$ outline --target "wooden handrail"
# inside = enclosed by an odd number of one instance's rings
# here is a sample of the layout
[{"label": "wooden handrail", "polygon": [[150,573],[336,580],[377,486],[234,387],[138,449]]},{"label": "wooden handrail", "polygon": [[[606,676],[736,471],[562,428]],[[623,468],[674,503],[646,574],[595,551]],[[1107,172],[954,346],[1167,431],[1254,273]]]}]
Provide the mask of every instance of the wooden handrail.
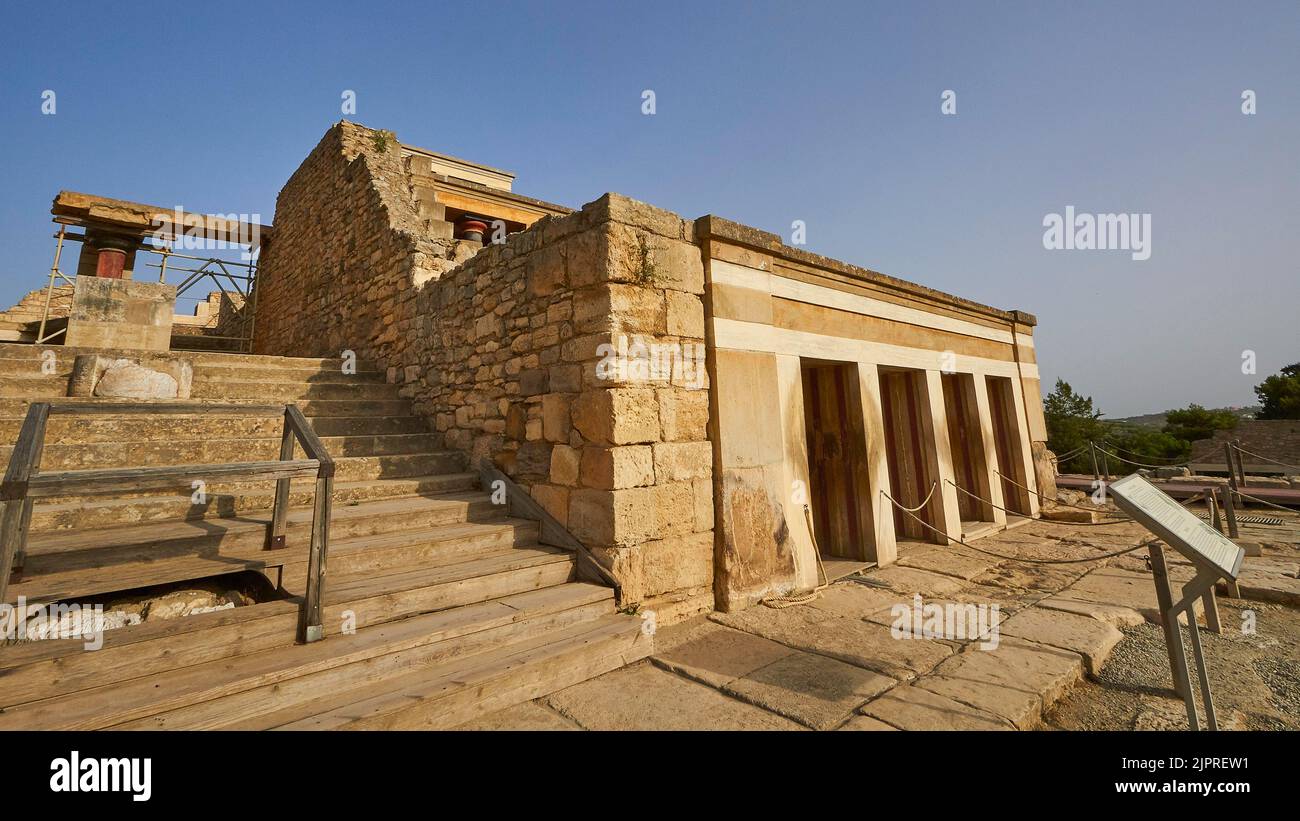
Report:
[{"label": "wooden handrail", "polygon": [[594,571],[599,580],[614,589],[617,604],[622,605],[622,587],[610,570],[600,563],[585,545],[574,536],[508,476],[494,466],[486,463],[480,465],[480,480],[486,491],[494,492],[493,482],[501,482],[506,494],[507,513],[539,522],[539,543],[571,551],[578,555],[580,576],[584,568]]},{"label": "wooden handrail", "polygon": [[[150,490],[174,487],[180,480],[209,479],[263,479],[277,482],[267,549],[285,548],[285,528],[291,480],[315,477],[316,483],[306,593],[299,634],[305,642],[323,638],[322,605],[335,464],[296,404],[278,405],[185,402],[153,403],[83,402],[39,402],[30,404],[0,488],[0,602],[6,602],[10,577],[21,578],[34,499],[90,490],[101,492]],[[38,473],[50,414],[207,414],[229,412],[244,415],[284,414],[280,459],[237,463],[95,469]],[[309,458],[294,459],[294,444],[300,444]]]}]

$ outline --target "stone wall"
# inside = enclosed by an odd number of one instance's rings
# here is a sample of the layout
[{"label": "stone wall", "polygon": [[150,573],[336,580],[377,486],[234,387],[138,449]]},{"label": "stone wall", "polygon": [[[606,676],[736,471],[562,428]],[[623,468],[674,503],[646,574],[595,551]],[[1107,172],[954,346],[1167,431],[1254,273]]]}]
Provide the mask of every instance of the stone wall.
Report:
[{"label": "stone wall", "polygon": [[624,602],[655,610],[661,624],[713,609],[712,451],[708,442],[708,384],[704,366],[703,266],[691,222],[617,195],[607,195],[567,217],[549,217],[488,247],[427,236],[418,215],[394,138],[345,122],[331,130],[286,185],[277,203],[274,243],[264,252],[258,283],[257,351],[282,355],[335,357],[344,349],[384,369],[444,437],[446,445],[492,461],[521,485],[613,571],[623,587]]}]

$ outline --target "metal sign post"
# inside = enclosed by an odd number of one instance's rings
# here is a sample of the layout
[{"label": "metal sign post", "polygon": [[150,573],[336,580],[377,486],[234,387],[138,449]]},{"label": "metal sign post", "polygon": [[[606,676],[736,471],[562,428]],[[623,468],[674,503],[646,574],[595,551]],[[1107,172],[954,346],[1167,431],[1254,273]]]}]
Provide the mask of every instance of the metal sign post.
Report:
[{"label": "metal sign post", "polygon": [[1195,602],[1203,600],[1209,629],[1221,632],[1214,589],[1219,579],[1235,583],[1245,551],[1138,474],[1131,474],[1111,484],[1109,490],[1117,505],[1171,548],[1175,549],[1196,567],[1196,576],[1183,586],[1180,598],[1175,602],[1162,544],[1154,543],[1149,546],[1157,599],[1169,654],[1175,691],[1184,698],[1190,730],[1200,729],[1179,620],[1180,615],[1186,613],[1209,729],[1218,730],[1195,610]]}]

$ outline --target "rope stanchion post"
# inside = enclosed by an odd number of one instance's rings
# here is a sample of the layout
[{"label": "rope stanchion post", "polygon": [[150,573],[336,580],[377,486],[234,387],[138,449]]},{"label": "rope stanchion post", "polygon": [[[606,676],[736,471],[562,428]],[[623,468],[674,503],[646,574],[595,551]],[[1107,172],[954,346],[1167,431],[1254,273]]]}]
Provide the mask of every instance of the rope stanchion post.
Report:
[{"label": "rope stanchion post", "polygon": [[1227,531],[1230,538],[1235,539],[1239,539],[1239,532],[1237,520],[1235,513],[1234,492],[1236,488],[1231,488],[1225,493],[1224,504],[1224,509],[1227,525]]},{"label": "rope stanchion post", "polygon": [[1207,497],[1211,522],[1211,526],[1217,531],[1222,531],[1217,488],[1207,488]]},{"label": "rope stanchion post", "polygon": [[1248,486],[1240,444],[1240,440],[1235,440],[1233,449],[1235,456],[1235,463],[1239,476],[1241,488]]},{"label": "rope stanchion post", "polygon": [[1238,479],[1233,456],[1233,449],[1231,443],[1225,441],[1224,446],[1225,463],[1227,468],[1229,487],[1228,497],[1236,496],[1238,485]]},{"label": "rope stanchion post", "polygon": [[1100,481],[1095,443],[1090,441],[1089,445],[1093,470],[1094,480],[1096,481]]}]

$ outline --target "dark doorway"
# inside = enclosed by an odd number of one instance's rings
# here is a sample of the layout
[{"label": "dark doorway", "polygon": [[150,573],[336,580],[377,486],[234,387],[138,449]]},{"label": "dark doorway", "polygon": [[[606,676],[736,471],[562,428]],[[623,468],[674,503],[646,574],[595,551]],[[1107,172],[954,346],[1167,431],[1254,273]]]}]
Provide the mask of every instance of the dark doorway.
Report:
[{"label": "dark doorway", "polygon": [[1009,377],[986,377],[999,475],[1001,480],[1005,508],[1015,513],[1028,516],[1031,512],[1027,477],[1025,473],[1023,454],[1015,405],[1013,386]]},{"label": "dark doorway", "polygon": [[994,522],[994,510],[992,506],[986,457],[975,392],[974,376],[970,374],[942,374],[942,383],[950,448],[953,464],[954,480],[958,487],[957,499],[960,518],[964,525],[974,522]]},{"label": "dark doorway", "polygon": [[801,366],[809,474],[809,497],[817,544],[824,556],[867,562],[874,551],[874,536],[864,422],[856,364],[804,360]]},{"label": "dark doorway", "polygon": [[[934,443],[929,439],[922,414],[929,414],[928,396],[925,384],[925,373],[919,370],[882,368],[880,372],[882,408],[888,466],[893,498],[903,507],[916,508],[929,500],[924,507],[910,514],[893,505],[896,539],[947,544],[939,516],[943,493],[936,487],[937,471],[934,462]],[[918,518],[930,526],[922,525]]]}]

